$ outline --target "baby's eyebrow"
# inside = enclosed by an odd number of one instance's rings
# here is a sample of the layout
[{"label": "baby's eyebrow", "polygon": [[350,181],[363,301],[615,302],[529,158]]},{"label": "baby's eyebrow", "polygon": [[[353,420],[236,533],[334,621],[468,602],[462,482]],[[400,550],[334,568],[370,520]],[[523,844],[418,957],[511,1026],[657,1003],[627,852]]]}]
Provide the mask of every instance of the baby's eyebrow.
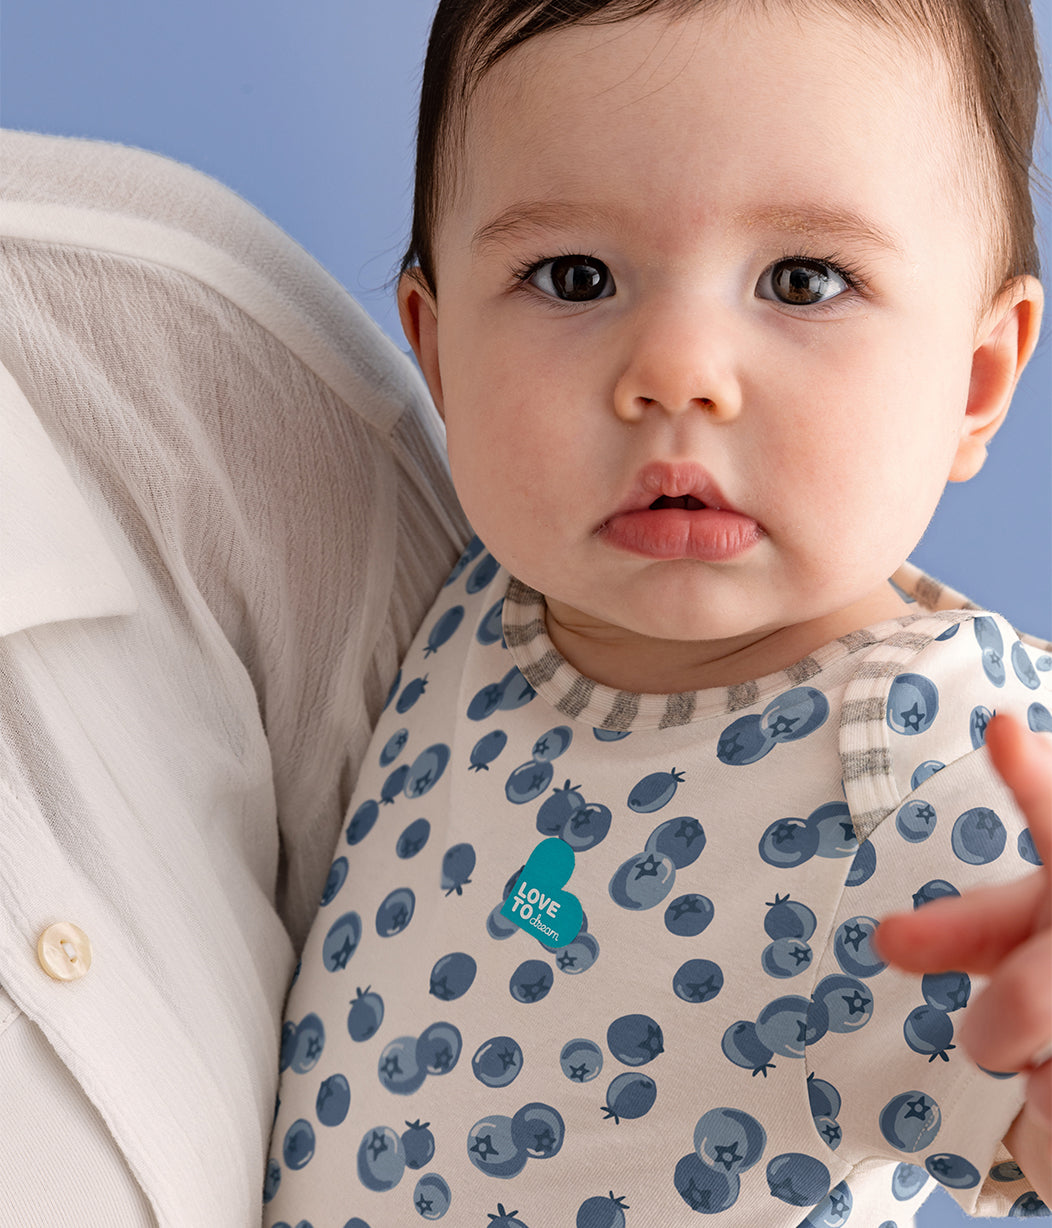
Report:
[{"label": "baby's eyebrow", "polygon": [[476,255],[507,242],[523,238],[532,232],[581,226],[596,227],[610,227],[617,220],[612,212],[591,202],[578,202],[558,200],[518,201],[502,211],[493,219],[475,231],[470,242],[471,249]]},{"label": "baby's eyebrow", "polygon": [[768,207],[736,213],[733,220],[744,227],[791,233],[810,240],[829,240],[888,251],[897,256],[905,256],[905,246],[901,238],[892,230],[882,227],[871,219],[849,208],[834,207],[816,202],[812,204]]}]

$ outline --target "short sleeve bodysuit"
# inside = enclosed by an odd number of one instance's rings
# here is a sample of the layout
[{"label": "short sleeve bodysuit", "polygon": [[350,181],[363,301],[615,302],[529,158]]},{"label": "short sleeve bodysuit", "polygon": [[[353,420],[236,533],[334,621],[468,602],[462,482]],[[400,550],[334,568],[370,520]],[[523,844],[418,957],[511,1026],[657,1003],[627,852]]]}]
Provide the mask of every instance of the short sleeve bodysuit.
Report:
[{"label": "short sleeve bodysuit", "polygon": [[1037,855],[982,746],[991,712],[1010,709],[1036,729],[1052,730],[1052,656],[1022,642],[1001,618],[970,609],[924,609],[840,639],[783,672],[731,689],[665,696],[617,693],[578,675],[547,639],[542,597],[506,575],[476,540],[468,548],[406,659],[374,738],[291,994],[282,1042],[282,1082],[267,1182],[266,1224],[374,1228],[440,1219],[469,1228],[674,1228],[710,1215],[729,1225],[903,1227],[937,1180],[971,1212],[1041,1214],[1044,1207],[999,1143],[1021,1105],[1021,1079],[979,1071],[954,1040],[974,985],[961,973],[911,978],[881,964],[870,940],[881,915],[1032,871]]}]

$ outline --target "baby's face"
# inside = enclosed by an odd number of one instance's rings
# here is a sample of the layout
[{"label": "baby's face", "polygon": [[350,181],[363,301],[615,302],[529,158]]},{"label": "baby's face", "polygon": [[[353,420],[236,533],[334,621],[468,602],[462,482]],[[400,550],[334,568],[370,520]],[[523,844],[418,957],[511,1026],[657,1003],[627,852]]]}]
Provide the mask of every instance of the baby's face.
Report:
[{"label": "baby's face", "polygon": [[852,630],[880,605],[888,577],[915,546],[956,463],[966,414],[983,272],[979,228],[951,175],[960,140],[940,67],[866,26],[832,16],[803,19],[774,7],[769,13],[691,17],[673,24],[658,14],[612,26],[580,26],[529,41],[489,73],[471,104],[457,192],[437,232],[437,326],[423,320],[420,359],[447,423],[451,467],[463,505],[480,537],[513,574],[546,594],[554,621],[602,637],[721,642],[729,653],[812,621],[828,636]]}]

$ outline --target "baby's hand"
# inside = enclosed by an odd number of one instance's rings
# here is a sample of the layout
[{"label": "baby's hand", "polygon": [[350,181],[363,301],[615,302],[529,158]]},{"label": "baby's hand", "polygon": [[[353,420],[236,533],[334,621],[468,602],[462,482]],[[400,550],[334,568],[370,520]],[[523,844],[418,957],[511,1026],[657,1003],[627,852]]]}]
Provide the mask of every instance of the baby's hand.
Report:
[{"label": "baby's hand", "polygon": [[960,1041],[976,1064],[991,1070],[1027,1072],[1027,1101],[1004,1139],[1007,1147],[1041,1198],[1052,1206],[1052,739],[1028,733],[1013,719],[999,714],[987,725],[986,744],[996,768],[1013,793],[1027,821],[1043,867],[1016,883],[972,890],[957,898],[937,900],[912,913],[897,914],[884,920],[876,933],[881,957],[905,970],[919,973],[955,970],[988,975],[989,983],[972,1004],[960,1031]]}]

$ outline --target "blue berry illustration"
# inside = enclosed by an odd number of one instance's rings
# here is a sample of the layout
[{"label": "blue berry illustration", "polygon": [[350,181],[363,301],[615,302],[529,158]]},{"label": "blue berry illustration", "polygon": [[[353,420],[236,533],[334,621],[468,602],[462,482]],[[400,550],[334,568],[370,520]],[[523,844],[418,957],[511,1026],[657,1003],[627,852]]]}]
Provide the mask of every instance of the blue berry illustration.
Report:
[{"label": "blue berry illustration", "polygon": [[896,1167],[892,1176],[892,1193],[894,1198],[899,1201],[906,1201],[911,1199],[927,1184],[928,1176],[925,1170],[919,1166],[904,1162],[900,1162]]},{"label": "blue berry illustration", "polygon": [[378,1074],[380,1082],[388,1091],[398,1095],[410,1095],[419,1089],[424,1083],[427,1073],[419,1061],[417,1055],[417,1038],[412,1036],[401,1036],[389,1042],[382,1051],[378,1063]]},{"label": "blue berry illustration", "polygon": [[898,810],[895,822],[898,833],[909,843],[920,843],[928,839],[935,829],[937,818],[936,810],[927,802],[920,799],[915,799],[908,802]]},{"label": "blue berry illustration", "polygon": [[786,979],[799,975],[809,967],[813,958],[813,953],[807,942],[792,938],[780,938],[770,942],[761,955],[761,966],[768,976],[780,979]]},{"label": "blue berry illustration", "polygon": [[476,1168],[489,1176],[507,1179],[518,1175],[525,1166],[529,1157],[526,1151],[516,1145],[512,1135],[512,1118],[505,1115],[495,1114],[479,1120],[472,1126],[467,1138],[467,1150],[468,1158]]},{"label": "blue berry illustration", "polygon": [[976,807],[966,811],[957,818],[952,831],[951,846],[956,857],[970,865],[984,865],[995,861],[1004,851],[1007,838],[1003,823],[994,811],[984,807]]},{"label": "blue berry illustration", "polygon": [[398,1185],[405,1171],[405,1159],[399,1134],[391,1127],[379,1126],[366,1132],[357,1150],[357,1172],[362,1183],[368,1189],[379,1192],[391,1189]]},{"label": "blue berry illustration", "polygon": [[812,993],[812,1000],[815,1008],[824,1011],[828,1031],[840,1034],[849,1034],[858,1030],[870,1021],[873,1011],[873,994],[861,981],[847,974],[832,974],[820,981]]},{"label": "blue berry illustration", "polygon": [[573,738],[573,732],[571,728],[565,725],[552,728],[537,738],[531,750],[532,757],[539,762],[550,762],[564,753],[569,747]]},{"label": "blue berry illustration", "polygon": [[608,834],[612,818],[612,811],[604,804],[588,803],[582,808],[575,811],[570,817],[561,833],[561,838],[575,851],[585,851],[598,845]]},{"label": "blue berry illustration", "polygon": [[456,581],[471,562],[481,554],[485,548],[481,540],[476,535],[468,543],[459,557],[443,587],[448,587]]},{"label": "blue berry illustration", "polygon": [[482,736],[476,743],[471,752],[469,768],[473,771],[489,771],[489,766],[502,752],[507,742],[507,735],[505,731],[500,729],[495,729]]},{"label": "blue berry illustration", "polygon": [[437,1220],[443,1217],[451,1206],[452,1197],[449,1185],[439,1174],[429,1173],[421,1177],[416,1184],[413,1195],[413,1204],[419,1215],[426,1220]]},{"label": "blue berry illustration", "polygon": [[343,915],[334,922],[327,933],[322,945],[322,962],[329,972],[342,971],[356,950],[362,936],[362,924],[359,915],[353,911]]},{"label": "blue berry illustration", "polygon": [[947,1013],[935,1009],[927,1005],[921,1005],[909,1013],[903,1026],[904,1037],[909,1047],[915,1052],[928,1056],[929,1062],[939,1058],[949,1062],[948,1054],[955,1046],[951,1043],[954,1031],[952,1021]]},{"label": "blue berry illustration", "polygon": [[512,1141],[532,1159],[546,1159],[555,1156],[561,1148],[565,1137],[565,1123],[558,1111],[551,1106],[540,1102],[532,1102],[520,1108],[512,1117]]},{"label": "blue berry illustration", "polygon": [[917,766],[911,776],[911,790],[916,790],[923,783],[945,767],[943,762],[936,760],[926,760]]},{"label": "blue berry illustration", "polygon": [[827,1196],[831,1185],[829,1170],[820,1160],[803,1153],[785,1153],[773,1158],[767,1165],[766,1176],[771,1195],[790,1205],[800,1207],[812,1207]]},{"label": "blue berry illustration", "polygon": [[458,629],[463,619],[465,611],[463,606],[457,605],[445,611],[433,625],[429,632],[426,646],[424,650],[424,658],[430,656],[450,640]]},{"label": "blue berry illustration", "polygon": [[721,1046],[723,1053],[731,1062],[740,1067],[751,1071],[753,1076],[761,1074],[766,1078],[767,1070],[774,1068],[773,1051],[761,1042],[757,1034],[755,1022],[749,1021],[738,1021],[726,1030],[722,1039]]},{"label": "blue berry illustration", "polygon": [[729,1209],[736,1201],[740,1192],[740,1179],[737,1174],[723,1172],[705,1163],[692,1151],[680,1159],[676,1165],[673,1179],[676,1190],[692,1210],[707,1214],[715,1214]]},{"label": "blue berry illustration", "polygon": [[834,937],[834,954],[844,974],[868,979],[882,972],[887,966],[877,955],[872,941],[877,929],[877,920],[866,916],[857,916],[844,921],[838,928]]},{"label": "blue berry illustration", "polygon": [[724,729],[717,743],[717,758],[723,763],[733,766],[747,766],[763,758],[775,745],[773,738],[761,727],[761,718],[753,713],[737,719]]},{"label": "blue berry illustration", "polygon": [[1004,642],[996,623],[991,617],[981,616],[973,621],[974,634],[982,652],[982,667],[989,680],[999,687],[1004,685],[1006,674],[1004,664]]},{"label": "blue berry illustration", "polygon": [[265,1205],[272,1201],[276,1195],[281,1184],[282,1172],[280,1164],[272,1158],[267,1163],[263,1188],[263,1204]]},{"label": "blue berry illustration", "polygon": [[502,1203],[497,1203],[497,1214],[487,1213],[490,1222],[487,1228],[529,1228],[526,1224],[517,1218],[518,1210],[506,1211]]},{"label": "blue berry illustration", "polygon": [[379,815],[379,804],[373,799],[369,799],[358,806],[348,824],[345,837],[348,844],[353,846],[359,843],[369,834]]},{"label": "blue berry illustration", "polygon": [[409,887],[392,890],[381,903],[377,910],[375,926],[378,935],[385,938],[396,935],[404,931],[412,919],[415,909],[415,895]]},{"label": "blue berry illustration", "polygon": [[477,971],[476,961],[469,955],[463,952],[453,952],[438,959],[432,969],[429,980],[429,993],[439,999],[445,1001],[451,1001],[459,998],[469,990],[474,981]]},{"label": "blue berry illustration", "polygon": [[309,1122],[304,1119],[298,1119],[291,1124],[285,1134],[282,1147],[282,1154],[286,1167],[293,1170],[302,1169],[314,1155],[316,1142],[313,1128]]},{"label": "blue berry illustration", "polygon": [[829,704],[824,694],[815,688],[802,686],[784,693],[767,705],[760,717],[762,731],[774,742],[792,742],[808,736],[824,723],[829,713]]},{"label": "blue berry illustration", "polygon": [[950,1152],[926,1156],[925,1165],[927,1172],[943,1185],[953,1189],[968,1189],[973,1188],[980,1183],[981,1177],[979,1171],[964,1157]]},{"label": "blue berry illustration", "polygon": [[412,1122],[406,1121],[406,1129],[401,1135],[401,1141],[406,1164],[410,1169],[417,1170],[426,1166],[435,1155],[435,1139],[428,1122],[422,1122],[418,1119]]},{"label": "blue berry illustration", "polygon": [[1046,706],[1035,701],[1027,709],[1027,725],[1033,732],[1052,732],[1052,714]]},{"label": "blue berry illustration", "polygon": [[912,896],[914,910],[927,903],[940,898],[960,896],[960,892],[954,885],[944,880],[931,880],[920,887]]},{"label": "blue berry illustration", "polygon": [[338,1127],[345,1119],[350,1106],[351,1092],[349,1084],[345,1076],[341,1074],[334,1074],[325,1079],[319,1087],[315,1105],[316,1115],[320,1123],[327,1127]]},{"label": "blue berry illustration", "polygon": [[696,818],[685,816],[660,823],[651,833],[644,846],[646,852],[658,852],[670,858],[676,869],[683,869],[693,864],[705,847],[706,837],[702,826]]},{"label": "blue berry illustration", "polygon": [[811,859],[817,853],[819,837],[817,829],[801,819],[789,817],[777,820],[769,825],[759,841],[759,855],[764,862],[778,868],[794,868]]},{"label": "blue berry illustration", "polygon": [[487,554],[475,566],[467,579],[465,587],[468,594],[475,594],[489,585],[499,570],[499,562],[491,555]]},{"label": "blue berry illustration", "polygon": [[593,966],[599,954],[599,944],[592,934],[582,932],[569,944],[555,950],[555,960],[557,968],[562,972],[572,975],[583,973]]},{"label": "blue berry illustration", "polygon": [[703,932],[711,922],[714,916],[714,907],[712,901],[706,896],[695,893],[688,893],[674,898],[666,907],[664,914],[664,923],[669,932],[678,936],[693,937]]},{"label": "blue berry illustration", "polygon": [[653,1018],[645,1014],[629,1014],[618,1018],[609,1025],[607,1032],[607,1046],[613,1056],[626,1065],[636,1067],[645,1065],[664,1052],[662,1029]]},{"label": "blue berry illustration", "polygon": [[611,878],[608,889],[610,896],[620,907],[635,911],[645,910],[654,907],[666,898],[674,886],[676,871],[675,865],[667,855],[657,852],[643,852],[624,861]]},{"label": "blue berry illustration", "polygon": [[412,858],[423,849],[429,839],[430,831],[430,822],[425,818],[418,818],[409,824],[403,831],[399,837],[396,846],[396,853],[399,858],[404,860]]},{"label": "blue berry illustration", "polygon": [[486,921],[486,930],[490,937],[499,940],[504,940],[516,934],[521,932],[515,922],[505,917],[502,912],[503,903],[494,906],[488,915]]},{"label": "blue berry illustration", "polygon": [[513,1039],[506,1036],[498,1036],[485,1041],[474,1054],[471,1061],[472,1071],[476,1079],[485,1086],[493,1088],[507,1087],[517,1077],[523,1067],[523,1055],[520,1045]]},{"label": "blue berry illustration", "polygon": [[809,1107],[812,1117],[820,1116],[834,1118],[838,1117],[842,1106],[841,1096],[837,1089],[827,1081],[819,1078],[812,1072],[808,1077],[807,1084]]},{"label": "blue berry illustration", "polygon": [[1016,1199],[1009,1211],[1009,1216],[1017,1218],[1048,1217],[1052,1212],[1036,1192],[1031,1190],[1026,1192]]},{"label": "blue berry illustration", "polygon": [[503,638],[502,617],[504,600],[503,596],[491,606],[482,617],[476,631],[476,638],[479,643],[485,646],[501,642]]},{"label": "blue berry illustration", "polygon": [[509,991],[516,1001],[526,1004],[533,1004],[546,997],[554,982],[554,976],[551,968],[547,963],[537,960],[526,960],[518,966],[510,978]]},{"label": "blue berry illustration", "polygon": [[845,881],[845,886],[850,887],[860,886],[869,880],[876,870],[877,856],[875,847],[871,840],[866,840],[859,847],[857,852],[852,861],[851,867]]},{"label": "blue berry illustration", "polygon": [[390,706],[399,690],[402,678],[402,672],[400,668],[392,682],[385,700],[384,711]]},{"label": "blue berry illustration", "polygon": [[279,1068],[282,1072],[289,1068],[295,1049],[298,1027],[293,1021],[287,1020],[283,1023],[280,1043]]},{"label": "blue berry illustration", "polygon": [[841,1228],[849,1219],[853,1206],[853,1196],[846,1182],[841,1182],[830,1191],[826,1198],[805,1217],[797,1228]]},{"label": "blue berry illustration", "polygon": [[708,959],[692,959],[683,963],[673,976],[673,991],[680,1000],[690,1003],[706,1003],[717,997],[723,987],[724,981],[723,973],[719,965]]},{"label": "blue berry illustration", "polygon": [[471,843],[461,843],[451,847],[443,857],[441,873],[441,886],[448,895],[454,892],[461,896],[463,887],[471,882],[470,876],[476,864],[476,853]]},{"label": "blue berry illustration", "polygon": [[396,711],[402,716],[411,709],[425,693],[429,676],[425,675],[413,679],[407,683],[396,701]]},{"label": "blue berry illustration", "polygon": [[817,832],[816,854],[827,859],[836,859],[853,857],[858,848],[858,841],[848,806],[842,802],[832,802],[821,805],[810,814],[805,822]]},{"label": "blue berry illustration", "polygon": [[443,743],[438,743],[426,748],[416,757],[408,770],[404,788],[405,795],[409,798],[414,799],[421,797],[431,790],[442,776],[449,762],[451,752],[449,746]]},{"label": "blue berry illustration", "polygon": [[696,1154],[705,1164],[728,1175],[739,1175],[751,1168],[759,1161],[766,1145],[766,1133],[761,1125],[754,1117],[736,1108],[721,1107],[708,1110],[696,1123],[693,1139]]},{"label": "blue berry illustration", "polygon": [[626,730],[621,730],[601,728],[593,728],[593,734],[596,740],[603,742],[612,742],[622,740],[630,736],[630,731]]},{"label": "blue berry illustration", "polygon": [[523,707],[535,698],[536,693],[532,686],[528,683],[517,668],[513,667],[500,683],[502,692],[499,706],[502,711],[510,711]]},{"label": "blue berry illustration", "polygon": [[621,1119],[631,1120],[644,1116],[652,1108],[657,1096],[657,1089],[654,1080],[647,1075],[637,1072],[626,1072],[615,1077],[611,1082],[607,1091],[606,1104],[603,1110],[604,1120],[613,1120],[615,1124],[620,1124]]},{"label": "blue berry illustration", "polygon": [[319,907],[324,907],[331,903],[342,887],[346,879],[349,867],[347,857],[339,856],[333,862],[330,868],[322,895],[319,902]]},{"label": "blue berry illustration", "polygon": [[416,1043],[416,1058],[419,1065],[430,1075],[435,1076],[444,1075],[453,1069],[459,1059],[462,1048],[462,1039],[460,1031],[452,1024],[445,1022],[438,1022],[429,1026],[421,1034]]},{"label": "blue berry illustration", "polygon": [[650,814],[660,809],[671,801],[679,785],[684,779],[684,774],[674,769],[652,773],[636,783],[630,791],[627,801],[629,808],[637,813]]},{"label": "blue berry illustration", "polygon": [[394,769],[388,776],[381,787],[381,794],[380,801],[382,805],[392,805],[403,791],[411,771],[410,765],[402,764]]},{"label": "blue berry illustration", "polygon": [[819,1136],[830,1150],[836,1151],[842,1140],[842,1130],[835,1118],[825,1115],[813,1116],[813,1123]]},{"label": "blue berry illustration", "polygon": [[539,806],[536,823],[537,830],[546,836],[560,836],[576,814],[586,809],[587,805],[584,797],[580,792],[580,787],[567,780],[563,786],[554,788],[552,794]]},{"label": "blue berry illustration", "polygon": [[603,1061],[602,1051],[596,1043],[586,1039],[578,1038],[567,1042],[561,1049],[559,1061],[563,1073],[570,1082],[582,1083],[589,1082],[598,1076],[602,1069]]},{"label": "blue berry illustration", "polygon": [[789,895],[783,896],[776,894],[774,902],[767,905],[768,909],[764,919],[764,930],[772,940],[788,938],[806,941],[813,936],[817,923],[815,915],[811,909],[801,902],[792,900]]},{"label": "blue berry illustration", "polygon": [[921,992],[927,1005],[935,1010],[950,1013],[968,1006],[971,990],[971,979],[966,973],[955,971],[948,972],[924,974],[921,981]]},{"label": "blue berry illustration", "polygon": [[324,1026],[320,1017],[313,1012],[306,1015],[297,1027],[289,1066],[295,1073],[302,1074],[309,1072],[317,1064],[324,1048],[326,1036]]},{"label": "blue berry illustration", "polygon": [[773,1000],[762,1009],[756,1020],[756,1034],[761,1043],[775,1053],[786,1057],[799,1058],[803,1056],[806,1045],[819,1038],[813,1035],[814,1029],[809,1017],[812,1005],[809,999],[798,995],[786,995]]},{"label": "blue berry illustration", "polygon": [[1017,851],[1020,858],[1036,866],[1040,866],[1043,864],[1034,844],[1032,833],[1028,828],[1021,831],[1017,838]]},{"label": "blue berry illustration", "polygon": [[903,673],[895,678],[889,689],[886,713],[887,724],[894,732],[908,736],[914,736],[929,730],[938,713],[938,689],[928,677],[914,673]]},{"label": "blue berry illustration", "polygon": [[987,707],[980,705],[973,708],[969,718],[969,729],[970,739],[973,749],[978,749],[985,744],[986,730],[994,714]]},{"label": "blue berry illustration", "polygon": [[623,1196],[615,1196],[612,1190],[608,1196],[594,1196],[586,1199],[578,1209],[575,1221],[575,1228],[626,1228],[626,1218],[623,1211],[630,1209]]},{"label": "blue berry illustration", "polygon": [[935,1139],[941,1125],[941,1111],[935,1099],[921,1091],[913,1090],[896,1095],[886,1103],[879,1116],[879,1124],[882,1135],[890,1145],[903,1152],[912,1153],[926,1149]]},{"label": "blue berry illustration", "polygon": [[990,1180],[1003,1183],[1025,1180],[1024,1174],[1016,1161],[1004,1161],[993,1166],[989,1171]]},{"label": "blue berry illustration", "polygon": [[518,766],[509,776],[505,786],[505,794],[508,800],[514,804],[524,804],[536,799],[547,789],[555,772],[550,763],[539,762],[532,759]]},{"label": "blue berry illustration", "polygon": [[469,720],[480,721],[487,718],[499,709],[503,698],[503,684],[499,681],[484,685],[473,697],[468,706],[466,713]]},{"label": "blue berry illustration", "polygon": [[387,767],[397,759],[407,743],[409,735],[408,729],[401,728],[390,736],[380,752],[379,763],[381,767]]}]

